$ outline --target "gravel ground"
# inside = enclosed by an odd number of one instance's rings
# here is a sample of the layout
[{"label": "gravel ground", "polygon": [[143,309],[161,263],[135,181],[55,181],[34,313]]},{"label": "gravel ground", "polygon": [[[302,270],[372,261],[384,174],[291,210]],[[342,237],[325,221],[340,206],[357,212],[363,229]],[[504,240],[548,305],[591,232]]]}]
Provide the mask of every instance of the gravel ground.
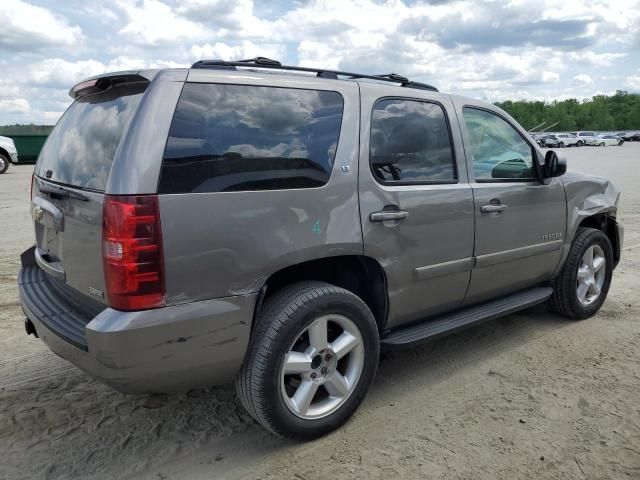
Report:
[{"label": "gravel ground", "polygon": [[11,166],[0,182],[0,479],[116,478],[181,479],[237,478],[242,479],[399,478],[492,479],[536,478],[640,479],[640,329],[639,314],[640,218],[640,142],[619,147],[566,149],[569,168],[609,176],[622,190],[621,210],[626,229],[625,249],[605,305],[596,317],[580,322],[569,322],[539,307],[497,320],[427,345],[383,357],[373,389],[353,419],[341,431],[305,445],[286,442],[265,433],[237,404],[232,387],[200,390],[169,397],[124,396],[101,385],[50,352],[41,341],[25,335],[16,284],[20,252],[34,241],[28,210],[30,166]]}]

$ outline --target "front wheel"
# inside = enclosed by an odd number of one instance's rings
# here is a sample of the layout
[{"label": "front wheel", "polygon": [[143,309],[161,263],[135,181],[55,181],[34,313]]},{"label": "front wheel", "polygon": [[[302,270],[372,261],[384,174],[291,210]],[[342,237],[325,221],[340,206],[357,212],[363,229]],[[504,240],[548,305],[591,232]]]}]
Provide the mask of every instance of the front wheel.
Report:
[{"label": "front wheel", "polygon": [[584,142],[581,140],[580,139],[577,143],[577,146],[580,147],[584,146]]},{"label": "front wheel", "polygon": [[0,174],[2,174],[6,172],[9,166],[9,160],[4,154],[0,153]]},{"label": "front wheel", "polygon": [[598,145],[602,147],[606,145],[604,144],[606,143],[602,142]]},{"label": "front wheel", "polygon": [[582,319],[587,318],[597,313],[606,298],[611,283],[613,264],[613,251],[608,237],[601,230],[580,227],[577,232],[563,268],[559,276],[553,282],[554,291],[550,301],[551,308],[558,313],[572,319]]},{"label": "front wheel", "polygon": [[335,430],[348,420],[361,403],[375,375],[379,354],[379,341],[377,325],[371,311],[361,299],[347,290],[323,282],[302,282],[284,288],[267,300],[260,310],[243,366],[236,379],[236,390],[243,405],[256,420],[272,432],[286,438],[305,440],[316,438]]},{"label": "front wheel", "polygon": [[563,148],[565,146],[564,142],[561,142],[557,145],[561,148]]}]

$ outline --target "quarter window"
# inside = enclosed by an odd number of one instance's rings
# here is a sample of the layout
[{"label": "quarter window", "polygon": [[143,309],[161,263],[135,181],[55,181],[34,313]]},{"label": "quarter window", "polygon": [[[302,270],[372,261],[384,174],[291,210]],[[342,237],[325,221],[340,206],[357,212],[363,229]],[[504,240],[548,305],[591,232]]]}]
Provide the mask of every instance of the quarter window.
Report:
[{"label": "quarter window", "polygon": [[165,151],[159,189],[160,193],[215,192],[321,187],[330,179],[341,126],[343,107],[343,98],[338,92],[254,86],[193,83],[186,83],[173,118]]},{"label": "quarter window", "polygon": [[382,183],[447,183],[456,181],[453,150],[448,126],[443,108],[438,104],[420,101],[399,99],[384,99],[376,103],[372,111],[370,146],[370,165],[375,178]]},{"label": "quarter window", "polygon": [[480,181],[521,179],[535,179],[532,147],[528,144],[515,128],[499,116],[485,110],[467,107],[463,109],[463,116],[469,135],[475,180]]}]

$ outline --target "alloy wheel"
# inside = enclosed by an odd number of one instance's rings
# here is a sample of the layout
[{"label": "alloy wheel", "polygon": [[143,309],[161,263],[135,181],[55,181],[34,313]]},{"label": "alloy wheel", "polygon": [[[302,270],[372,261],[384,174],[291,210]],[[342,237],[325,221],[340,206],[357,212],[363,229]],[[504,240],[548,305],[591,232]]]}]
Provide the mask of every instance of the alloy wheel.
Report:
[{"label": "alloy wheel", "polygon": [[300,332],[287,351],[280,373],[280,388],[282,397],[288,409],[295,415],[303,419],[311,420],[328,416],[340,408],[355,389],[363,369],[365,354],[362,336],[356,324],[345,316],[336,314],[327,314],[319,317]]},{"label": "alloy wheel", "polygon": [[604,251],[599,245],[591,245],[585,252],[580,263],[577,274],[576,285],[576,289],[578,300],[583,306],[589,306],[599,298],[606,275],[606,263]]}]

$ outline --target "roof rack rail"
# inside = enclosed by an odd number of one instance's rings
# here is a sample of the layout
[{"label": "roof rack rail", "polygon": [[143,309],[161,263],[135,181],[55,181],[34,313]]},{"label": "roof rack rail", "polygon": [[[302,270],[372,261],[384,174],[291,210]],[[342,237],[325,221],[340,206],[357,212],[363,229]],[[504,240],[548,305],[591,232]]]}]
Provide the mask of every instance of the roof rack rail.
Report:
[{"label": "roof rack rail", "polygon": [[398,83],[403,87],[421,89],[438,92],[437,88],[427,84],[412,81],[405,77],[394,73],[377,75],[369,75],[342,71],[295,66],[283,65],[278,61],[264,57],[254,57],[256,58],[235,61],[213,60],[201,60],[194,63],[191,67],[193,69],[229,69],[234,70],[238,67],[252,67],[279,70],[305,72],[315,73],[317,77],[323,78],[338,79],[341,77],[346,77],[350,79],[368,79]]}]

